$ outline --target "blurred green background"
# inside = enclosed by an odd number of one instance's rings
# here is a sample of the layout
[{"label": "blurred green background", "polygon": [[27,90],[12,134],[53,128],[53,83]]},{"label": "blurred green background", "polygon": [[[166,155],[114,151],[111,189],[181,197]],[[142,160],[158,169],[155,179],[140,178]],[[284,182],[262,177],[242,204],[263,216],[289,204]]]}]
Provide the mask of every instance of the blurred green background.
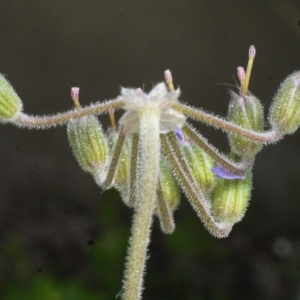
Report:
[{"label": "blurred green background", "polygon": [[[228,103],[227,86],[219,83],[235,84],[237,65],[246,67],[248,47],[252,44],[258,49],[249,89],[263,101],[266,117],[272,97],[285,77],[300,67],[300,4],[297,0],[241,1],[152,0],[80,1],[12,0],[0,2],[0,72],[6,75],[24,102],[24,110],[29,114],[50,114],[67,110],[73,106],[69,91],[72,86],[79,86],[82,105],[117,97],[120,87],[142,87],[147,91],[155,84],[163,80],[163,71],[169,68],[173,73],[175,85],[181,88],[183,101],[222,116],[226,116]],[[117,192],[100,190],[89,175],[81,171],[71,152],[64,127],[41,131],[20,129],[7,125],[0,125],[0,299],[52,300],[69,299],[113,299],[120,291],[131,223],[132,211],[123,204]],[[175,215],[176,229],[173,235],[165,235],[160,231],[158,221],[154,222],[145,282],[144,299],[212,299],[223,300],[246,299],[300,299],[300,150],[300,131],[274,145],[267,147],[258,155],[254,170],[254,188],[249,208],[243,221],[236,225],[228,238],[219,240],[209,235],[184,197]],[[215,145],[223,151],[228,151],[226,135],[198,123],[197,128]],[[107,127],[108,117],[104,115],[99,119]]]}]

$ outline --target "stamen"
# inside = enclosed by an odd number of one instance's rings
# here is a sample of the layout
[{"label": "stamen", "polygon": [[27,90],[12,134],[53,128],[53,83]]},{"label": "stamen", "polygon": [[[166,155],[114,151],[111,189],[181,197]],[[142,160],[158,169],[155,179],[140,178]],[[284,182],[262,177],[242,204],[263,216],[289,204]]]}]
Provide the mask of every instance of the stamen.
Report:
[{"label": "stamen", "polygon": [[164,73],[166,82],[169,88],[170,92],[173,92],[175,90],[173,84],[172,74],[171,74],[170,70],[166,70]]},{"label": "stamen", "polygon": [[80,110],[81,108],[79,101],[79,92],[80,88],[78,87],[72,87],[71,90],[71,95],[72,99],[74,102],[75,106],[77,110]]},{"label": "stamen", "polygon": [[256,54],[256,50],[254,46],[252,44],[249,49],[249,58],[247,67],[246,71],[245,86],[245,94],[247,93],[249,85],[251,73],[254,60],[255,54]]}]

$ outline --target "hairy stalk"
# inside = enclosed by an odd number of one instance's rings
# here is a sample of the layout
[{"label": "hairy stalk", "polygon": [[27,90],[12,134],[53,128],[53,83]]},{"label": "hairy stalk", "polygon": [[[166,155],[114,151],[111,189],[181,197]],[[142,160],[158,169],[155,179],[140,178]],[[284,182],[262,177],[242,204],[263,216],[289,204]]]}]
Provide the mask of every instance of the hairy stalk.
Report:
[{"label": "hairy stalk", "polygon": [[130,206],[134,207],[136,199],[136,191],[137,171],[138,151],[138,146],[139,138],[138,134],[134,133],[132,139],[131,153],[130,170],[130,183],[129,194],[130,192],[129,199],[129,206]]},{"label": "hairy stalk", "polygon": [[111,159],[110,164],[106,178],[104,182],[103,183],[103,187],[108,188],[110,187],[113,181],[114,176],[116,171],[117,171],[117,167],[122,149],[124,142],[125,138],[125,134],[122,132],[122,128],[121,127],[119,134],[114,150],[114,152]]},{"label": "hairy stalk", "polygon": [[138,173],[139,179],[137,187],[136,211],[134,217],[126,268],[124,279],[124,287],[123,300],[136,300],[141,299],[143,280],[147,250],[150,239],[150,232],[155,205],[157,185],[157,181],[159,172],[160,148],[159,131],[159,121],[160,113],[157,107],[153,106],[148,106],[139,112],[140,125],[139,138],[140,155],[138,162]]},{"label": "hairy stalk", "polygon": [[252,167],[254,159],[246,161],[244,161],[241,163],[236,163],[232,161],[231,161],[225,156],[219,153],[213,146],[209,144],[205,138],[201,135],[193,128],[189,125],[184,125],[182,129],[183,132],[186,133],[188,137],[192,139],[195,143],[220,165],[222,166],[231,172],[238,175],[242,175],[246,173]]},{"label": "hairy stalk", "polygon": [[46,129],[55,126],[64,124],[73,119],[79,118],[88,115],[92,115],[92,114],[96,115],[108,110],[112,108],[119,108],[124,106],[124,102],[120,99],[116,99],[118,100],[113,100],[102,103],[98,103],[90,106],[82,108],[79,110],[75,110],[63,113],[60,113],[53,116],[44,116],[36,117],[21,113],[11,122],[19,126],[40,129]]},{"label": "hairy stalk", "polygon": [[173,212],[172,212],[168,203],[164,197],[164,195],[162,191],[161,183],[159,181],[158,185],[157,196],[157,209],[160,216],[160,225],[164,233],[171,234],[175,229],[175,225],[173,216]]},{"label": "hairy stalk", "polygon": [[221,118],[204,112],[198,109],[192,108],[180,103],[176,103],[178,104],[174,104],[173,108],[181,112],[182,113],[187,115],[208,125],[215,126],[213,127],[219,128],[227,132],[234,133],[251,140],[263,143],[272,143],[277,141],[282,138],[282,134],[278,131],[273,130],[266,132],[260,133],[245,129],[239,126],[225,120]]}]

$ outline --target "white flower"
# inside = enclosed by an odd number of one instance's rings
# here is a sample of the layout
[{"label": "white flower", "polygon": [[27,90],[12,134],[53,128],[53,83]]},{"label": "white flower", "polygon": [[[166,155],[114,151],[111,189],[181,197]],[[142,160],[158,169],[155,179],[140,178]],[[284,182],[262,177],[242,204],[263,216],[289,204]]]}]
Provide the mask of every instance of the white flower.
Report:
[{"label": "white flower", "polygon": [[165,83],[159,83],[153,88],[149,94],[144,93],[141,89],[136,89],[122,88],[120,99],[125,102],[125,106],[123,107],[126,111],[119,121],[120,124],[124,126],[124,132],[129,133],[138,132],[140,127],[139,116],[142,111],[146,108],[153,107],[153,109],[157,109],[157,112],[160,116],[159,129],[160,133],[166,133],[181,128],[185,122],[186,118],[183,114],[173,109],[172,106],[178,102],[178,98],[181,94],[179,89],[170,93],[167,89]]}]

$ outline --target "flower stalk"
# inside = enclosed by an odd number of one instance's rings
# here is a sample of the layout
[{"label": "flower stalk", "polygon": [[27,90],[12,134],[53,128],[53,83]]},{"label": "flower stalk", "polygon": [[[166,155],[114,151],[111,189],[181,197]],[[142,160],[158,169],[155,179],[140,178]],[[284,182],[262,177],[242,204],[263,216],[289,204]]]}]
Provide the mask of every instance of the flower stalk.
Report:
[{"label": "flower stalk", "polygon": [[123,300],[141,299],[141,295],[145,268],[147,249],[150,239],[150,230],[155,206],[156,192],[158,181],[160,155],[159,122],[160,113],[156,107],[150,106],[139,112],[140,126],[139,139],[140,157],[138,165],[139,179],[137,186],[137,206],[133,221],[132,232],[128,254],[125,274],[124,279],[124,289]]}]

